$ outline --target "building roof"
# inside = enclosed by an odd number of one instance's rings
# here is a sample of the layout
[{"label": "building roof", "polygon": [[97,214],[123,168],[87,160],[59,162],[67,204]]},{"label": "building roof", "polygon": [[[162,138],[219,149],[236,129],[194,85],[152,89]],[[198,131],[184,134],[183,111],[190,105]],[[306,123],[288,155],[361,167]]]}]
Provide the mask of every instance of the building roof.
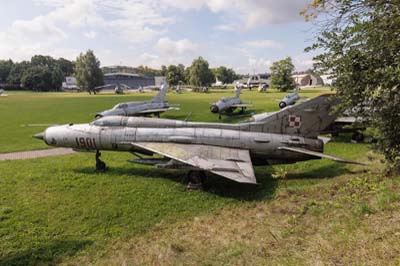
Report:
[{"label": "building roof", "polygon": [[118,72],[116,73],[110,73],[104,74],[104,76],[109,77],[114,76],[118,76],[116,75],[120,76],[135,77],[141,77],[137,74],[127,73]]}]

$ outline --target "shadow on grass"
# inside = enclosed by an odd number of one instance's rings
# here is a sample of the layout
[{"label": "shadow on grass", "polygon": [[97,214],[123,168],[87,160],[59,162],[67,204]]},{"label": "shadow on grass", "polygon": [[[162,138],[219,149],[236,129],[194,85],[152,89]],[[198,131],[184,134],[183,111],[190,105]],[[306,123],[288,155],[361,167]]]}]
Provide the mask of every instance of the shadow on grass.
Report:
[{"label": "shadow on grass", "polygon": [[55,265],[60,263],[64,258],[74,256],[78,252],[83,249],[87,246],[92,244],[92,241],[72,240],[67,240],[65,241],[54,241],[48,244],[37,247],[23,251],[4,257],[0,257],[0,265],[15,266],[25,266],[48,265]]},{"label": "shadow on grass", "polygon": [[331,164],[323,166],[320,167],[312,170],[306,171],[299,173],[289,173],[286,178],[289,179],[313,179],[332,178],[340,175],[352,173],[351,171],[347,169],[345,164],[341,164],[335,163],[336,164]]},{"label": "shadow on grass", "polygon": [[[260,171],[256,173],[258,185],[238,183],[228,179],[212,174],[207,174],[207,178],[205,184],[205,192],[214,194],[223,197],[234,198],[239,200],[250,201],[265,200],[273,197],[276,188],[278,184],[277,180],[272,178],[270,174],[264,171]],[[160,169],[151,167],[138,167],[134,168],[124,167],[112,167],[103,175],[107,175],[111,178],[124,175],[129,176],[137,176],[143,178],[159,178],[168,179],[175,182],[182,183],[182,187],[186,185],[185,181],[186,179],[187,171],[181,170]],[[97,175],[97,174],[94,168],[87,167],[83,168],[78,168],[74,169],[75,172],[90,175]]]}]

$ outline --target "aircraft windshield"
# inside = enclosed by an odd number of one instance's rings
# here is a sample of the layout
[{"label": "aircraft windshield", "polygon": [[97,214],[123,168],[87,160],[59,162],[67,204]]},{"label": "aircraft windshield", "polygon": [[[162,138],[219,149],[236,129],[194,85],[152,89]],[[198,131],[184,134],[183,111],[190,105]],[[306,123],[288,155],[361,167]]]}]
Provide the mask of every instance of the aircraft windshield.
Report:
[{"label": "aircraft windshield", "polygon": [[127,107],[127,104],[119,104],[115,105],[113,109],[123,109]]}]

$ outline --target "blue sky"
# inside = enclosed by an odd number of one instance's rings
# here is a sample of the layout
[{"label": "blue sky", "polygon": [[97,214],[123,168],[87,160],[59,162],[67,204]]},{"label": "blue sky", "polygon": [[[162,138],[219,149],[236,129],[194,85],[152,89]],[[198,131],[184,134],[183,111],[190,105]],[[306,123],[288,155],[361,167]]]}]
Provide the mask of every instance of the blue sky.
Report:
[{"label": "blue sky", "polygon": [[297,70],[304,70],[312,66],[312,55],[303,52],[304,48],[312,43],[313,34],[311,30],[312,24],[305,22],[298,12],[311,0],[250,0],[246,1],[236,0],[55,0],[2,0],[2,14],[0,18],[0,59],[11,59],[18,61],[28,59],[35,54],[46,54],[56,57],[75,59],[83,50],[92,49],[100,60],[103,66],[122,64],[131,66],[146,65],[155,68],[165,65],[182,63],[189,66],[193,59],[202,56],[207,59],[212,67],[223,65],[231,67],[240,73],[264,72],[269,70],[270,63],[291,55]]}]

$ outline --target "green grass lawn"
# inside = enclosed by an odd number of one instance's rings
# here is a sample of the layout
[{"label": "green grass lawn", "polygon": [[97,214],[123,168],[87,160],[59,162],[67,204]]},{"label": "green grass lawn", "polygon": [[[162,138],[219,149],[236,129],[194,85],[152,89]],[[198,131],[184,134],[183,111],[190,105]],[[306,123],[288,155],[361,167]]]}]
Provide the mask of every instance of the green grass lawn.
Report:
[{"label": "green grass lawn", "polygon": [[[341,216],[328,216],[333,204],[328,191],[354,178],[358,180],[366,176],[380,175],[376,168],[382,167],[377,161],[368,167],[345,165],[326,160],[320,160],[270,167],[255,167],[259,186],[244,186],[219,178],[211,181],[211,190],[187,193],[180,179],[185,175],[185,171],[170,171],[126,163],[133,156],[127,153],[104,152],[102,159],[108,163],[110,171],[99,174],[94,172],[94,154],[87,153],[28,160],[0,162],[0,265],[47,265],[64,264],[68,265],[107,264],[121,265],[128,261],[128,265],[140,265],[135,260],[135,251],[145,264],[159,265],[160,261],[146,259],[152,257],[143,250],[154,251],[153,242],[145,240],[156,238],[154,242],[162,246],[172,243],[176,245],[166,258],[166,265],[187,264],[221,265],[229,261],[238,266],[248,259],[260,256],[246,251],[255,249],[252,245],[236,244],[220,250],[220,260],[213,261],[216,255],[201,249],[197,252],[191,248],[202,244],[195,233],[186,231],[202,216],[210,228],[220,220],[234,231],[241,232],[240,226],[234,227],[237,219],[254,220],[250,214],[246,217],[226,215],[233,211],[245,213],[255,206],[278,205],[285,210],[276,214],[271,210],[264,221],[287,220],[303,227],[286,228],[281,237],[290,242],[304,239],[307,225],[311,220],[324,227],[327,218],[339,221]],[[153,94],[148,93],[119,96],[113,95],[58,94],[10,93],[8,97],[0,98],[0,112],[4,118],[0,130],[0,152],[46,148],[42,142],[31,138],[33,134],[44,128],[21,127],[21,124],[88,122],[95,112],[108,108],[121,101],[150,99]],[[220,121],[209,110],[209,103],[223,96],[230,96],[232,91],[204,94],[186,93],[180,94],[168,93],[169,102],[181,104],[181,110],[165,113],[162,117],[183,119],[192,111],[191,121]],[[359,197],[342,204],[343,212],[352,214],[343,220],[351,226],[360,214],[375,213],[382,209],[382,202],[396,203],[400,199],[396,196],[398,181],[378,185],[381,181],[371,181],[377,192],[384,191],[382,200],[372,204],[363,198],[371,194],[371,189],[366,192],[350,186],[349,190],[355,189]],[[347,135],[331,141],[326,148],[326,153],[362,161],[368,161],[369,153],[368,144],[351,144]],[[262,93],[244,91],[242,98],[253,103],[255,108],[248,112],[274,111],[278,109],[276,99],[282,98],[286,94],[274,92]],[[324,196],[317,204],[318,209],[310,220],[303,219],[302,212],[292,210],[293,206],[286,205],[288,198],[281,194],[300,195],[295,200],[304,205],[310,200]],[[297,253],[292,253],[290,247],[274,243],[280,250],[278,262],[296,262]],[[170,231],[175,229],[184,232],[193,242],[177,243]],[[315,89],[301,93],[311,97],[327,91]],[[223,117],[223,122],[234,122],[245,119],[245,117]],[[263,234],[256,234],[254,239],[254,243],[262,242]],[[210,235],[208,239],[218,236],[218,231]],[[329,251],[323,261],[329,262]],[[334,234],[336,229],[332,228],[329,232]],[[186,260],[185,254],[193,256]],[[136,242],[141,244],[136,250]]]}]

